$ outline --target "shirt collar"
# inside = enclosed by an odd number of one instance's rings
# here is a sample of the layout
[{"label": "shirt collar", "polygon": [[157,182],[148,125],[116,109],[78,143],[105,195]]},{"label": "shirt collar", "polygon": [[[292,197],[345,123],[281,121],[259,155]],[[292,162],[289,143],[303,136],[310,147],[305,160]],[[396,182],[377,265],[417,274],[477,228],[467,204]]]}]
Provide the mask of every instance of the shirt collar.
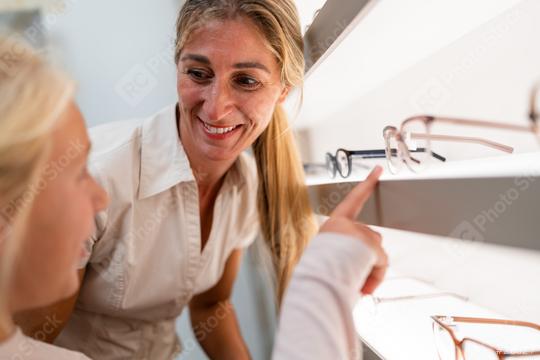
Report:
[{"label": "shirt collar", "polygon": [[[176,120],[176,113],[177,105],[175,104],[167,107],[155,115],[145,120],[142,127],[141,162],[138,199],[143,199],[155,195],[183,182],[196,181],[186,154],[178,135]],[[226,175],[224,187],[242,186],[245,182],[245,165],[240,155]]]}]

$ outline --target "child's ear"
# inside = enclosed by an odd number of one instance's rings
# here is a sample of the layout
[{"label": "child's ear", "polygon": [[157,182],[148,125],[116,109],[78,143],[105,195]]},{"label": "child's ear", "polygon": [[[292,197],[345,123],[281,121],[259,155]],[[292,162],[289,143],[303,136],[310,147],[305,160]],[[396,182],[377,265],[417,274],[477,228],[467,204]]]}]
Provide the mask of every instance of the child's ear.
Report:
[{"label": "child's ear", "polygon": [[278,100],[279,104],[282,104],[284,102],[288,95],[290,91],[290,86],[285,86],[282,91]]}]

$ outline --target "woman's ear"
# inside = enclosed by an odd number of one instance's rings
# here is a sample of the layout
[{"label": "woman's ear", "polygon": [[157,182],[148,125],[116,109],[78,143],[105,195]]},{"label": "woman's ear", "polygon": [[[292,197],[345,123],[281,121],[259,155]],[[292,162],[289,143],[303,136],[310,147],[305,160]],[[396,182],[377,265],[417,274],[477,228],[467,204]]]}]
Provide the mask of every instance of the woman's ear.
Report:
[{"label": "woman's ear", "polygon": [[285,86],[282,91],[278,100],[278,103],[281,104],[285,101],[290,91],[290,86]]}]

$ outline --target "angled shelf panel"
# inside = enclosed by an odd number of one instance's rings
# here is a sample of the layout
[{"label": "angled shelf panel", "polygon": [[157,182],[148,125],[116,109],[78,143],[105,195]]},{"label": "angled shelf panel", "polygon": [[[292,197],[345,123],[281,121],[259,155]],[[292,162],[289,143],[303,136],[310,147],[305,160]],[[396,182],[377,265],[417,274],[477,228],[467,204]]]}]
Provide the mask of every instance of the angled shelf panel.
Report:
[{"label": "angled shelf panel", "polygon": [[[373,225],[440,236],[512,246],[540,251],[540,152],[534,153],[450,163],[422,174],[384,175],[374,195],[367,204],[359,220]],[[317,212],[326,215],[339,203],[355,184],[364,179],[369,171],[363,170],[345,181],[332,182],[326,175],[308,178],[311,199]]]}]

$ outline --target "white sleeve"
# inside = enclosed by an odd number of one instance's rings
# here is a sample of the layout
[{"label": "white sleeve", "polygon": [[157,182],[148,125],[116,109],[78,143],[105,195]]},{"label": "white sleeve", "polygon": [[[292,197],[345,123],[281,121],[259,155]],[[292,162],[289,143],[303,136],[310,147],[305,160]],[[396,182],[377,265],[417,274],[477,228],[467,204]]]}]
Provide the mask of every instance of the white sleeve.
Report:
[{"label": "white sleeve", "polygon": [[352,237],[331,233],[324,233],[316,236],[307,248],[295,270],[283,301],[278,332],[272,359],[357,359],[360,350],[353,323],[352,312],[355,301],[376,260],[376,254],[361,241]]}]

